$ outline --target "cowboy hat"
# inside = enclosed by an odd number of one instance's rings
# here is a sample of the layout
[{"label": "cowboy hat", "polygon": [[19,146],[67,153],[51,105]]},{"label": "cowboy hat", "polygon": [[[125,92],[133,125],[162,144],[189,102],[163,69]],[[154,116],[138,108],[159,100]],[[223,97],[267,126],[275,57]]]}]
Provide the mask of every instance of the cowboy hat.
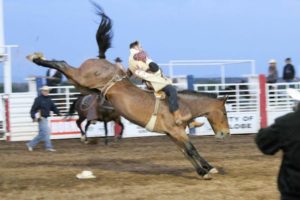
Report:
[{"label": "cowboy hat", "polygon": [[79,179],[89,179],[96,178],[96,175],[95,177],[91,171],[83,170],[85,171],[83,171],[75,176]]},{"label": "cowboy hat", "polygon": [[287,90],[287,94],[292,98],[295,100],[296,100],[300,101],[300,92],[297,90],[293,88],[288,88]]},{"label": "cowboy hat", "polygon": [[45,90],[49,91],[51,89],[46,85],[45,85],[41,87],[40,90],[44,90],[45,92]]},{"label": "cowboy hat", "polygon": [[272,60],[269,60],[269,64],[273,63],[277,63],[278,62],[274,59],[270,59]]}]

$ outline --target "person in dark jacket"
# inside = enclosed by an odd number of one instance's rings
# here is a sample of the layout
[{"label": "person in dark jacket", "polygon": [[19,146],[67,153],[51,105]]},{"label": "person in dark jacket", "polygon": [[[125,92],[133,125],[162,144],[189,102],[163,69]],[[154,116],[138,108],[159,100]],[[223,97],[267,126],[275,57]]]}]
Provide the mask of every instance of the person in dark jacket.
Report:
[{"label": "person in dark jacket", "polygon": [[274,124],[266,128],[260,129],[255,139],[255,141],[259,149],[265,154],[269,155],[273,155],[277,152],[281,150],[283,151],[283,158],[281,166],[278,177],[278,187],[281,194],[281,200],[300,200],[300,122],[300,111],[299,109],[292,113],[289,113],[283,116],[276,119]]},{"label": "person in dark jacket", "polygon": [[27,147],[29,151],[33,151],[34,147],[41,141],[44,141],[46,150],[51,152],[56,151],[53,147],[50,138],[50,131],[48,125],[48,121],[47,119],[50,115],[50,111],[52,111],[56,114],[60,116],[60,112],[59,111],[49,96],[48,97],[49,92],[49,88],[48,86],[44,86],[40,89],[41,91],[41,95],[36,98],[31,108],[30,113],[33,122],[38,122],[39,130],[38,134],[34,139],[27,143],[26,144]]},{"label": "person in dark jacket", "polygon": [[291,63],[291,58],[286,58],[285,63],[286,61],[286,65],[284,66],[283,73],[283,78],[286,82],[290,82],[294,80],[295,76],[295,69],[293,65]]},{"label": "person in dark jacket", "polygon": [[[46,85],[49,86],[58,86],[62,81],[62,73],[54,69],[49,68],[46,73]],[[53,89],[49,92],[52,93],[57,93],[57,89]]]}]

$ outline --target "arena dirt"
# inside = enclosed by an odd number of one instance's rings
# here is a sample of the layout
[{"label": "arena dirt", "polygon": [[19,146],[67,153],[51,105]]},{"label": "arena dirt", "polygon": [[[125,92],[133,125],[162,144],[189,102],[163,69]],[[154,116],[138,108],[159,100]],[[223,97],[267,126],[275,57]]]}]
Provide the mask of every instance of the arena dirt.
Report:
[{"label": "arena dirt", "polygon": [[[277,188],[276,179],[281,158],[280,154],[273,156],[264,156],[259,152],[254,143],[254,135],[234,135],[223,141],[218,140],[213,137],[203,136],[191,137],[192,141],[201,154],[212,164],[222,170],[223,174],[213,175],[213,179],[209,181],[201,180],[190,163],[170,140],[167,136],[125,139],[117,143],[112,142],[105,146],[102,139],[97,145],[82,145],[79,140],[58,140],[52,141],[58,152],[45,152],[41,144],[34,152],[28,152],[25,146],[25,142],[14,142],[8,143],[0,140],[0,200],[27,200],[31,199],[42,200],[46,199],[65,200],[97,199],[110,200],[159,200],[163,199],[182,200],[266,200],[280,199]],[[97,177],[96,179],[84,180],[78,180],[75,176],[83,170],[91,170]]]}]

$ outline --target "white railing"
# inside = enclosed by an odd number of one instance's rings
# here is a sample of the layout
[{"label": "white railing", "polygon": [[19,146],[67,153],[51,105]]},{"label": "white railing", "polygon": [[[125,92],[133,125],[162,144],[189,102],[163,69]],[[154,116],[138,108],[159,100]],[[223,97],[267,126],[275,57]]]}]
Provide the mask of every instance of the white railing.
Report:
[{"label": "white railing", "polygon": [[[216,93],[221,97],[228,94],[229,98],[226,104],[232,133],[255,133],[260,127],[260,101],[259,97],[260,93],[259,83],[232,83],[230,84],[194,84],[195,91]],[[38,95],[35,93],[13,93],[9,96],[10,104],[9,110],[10,112],[10,121],[12,137],[14,141],[27,140],[33,137],[37,131],[37,124],[32,122],[29,112],[34,99]],[[269,125],[277,117],[291,111],[294,104],[294,101],[286,94],[286,89],[290,87],[295,88],[300,90],[300,82],[294,82],[292,83],[286,83],[266,84],[266,99],[267,103],[268,123]],[[51,88],[57,89],[57,93],[51,94],[50,95],[62,114],[67,112],[79,93],[75,90],[73,86],[60,86]],[[139,136],[142,129],[144,133],[145,130],[126,121],[126,133],[128,137]],[[198,130],[197,133],[207,133],[207,130]],[[249,128],[242,128],[244,127],[251,127]],[[64,136],[67,138],[68,135]]]},{"label": "white railing", "polygon": [[50,95],[55,104],[62,114],[68,113],[70,106],[74,100],[78,98],[79,92],[75,90],[74,86],[58,86],[56,87],[51,87],[49,88],[57,90],[57,93],[51,93],[50,92],[49,97]]},{"label": "white railing", "polygon": [[214,93],[218,94],[219,97],[226,95],[228,95],[227,105],[230,107],[229,111],[232,112],[258,112],[259,110],[259,85],[255,83],[233,83],[229,84],[194,84],[194,90],[201,92],[205,92]]},{"label": "white railing", "polygon": [[159,65],[164,67],[168,67],[169,73],[169,75],[172,79],[174,76],[174,67],[198,67],[196,68],[202,67],[200,68],[207,67],[216,66],[220,67],[220,75],[222,84],[225,84],[226,71],[226,67],[241,64],[247,64],[250,70],[246,73],[250,73],[251,75],[255,75],[256,73],[256,69],[255,60],[170,60],[169,63],[159,64]]},{"label": "white railing", "polygon": [[266,84],[267,106],[267,111],[272,111],[270,112],[279,111],[292,111],[292,107],[293,107],[295,103],[294,100],[286,93],[287,88],[292,88],[299,89],[300,91],[300,83],[298,82],[293,82],[289,83],[278,83]]}]

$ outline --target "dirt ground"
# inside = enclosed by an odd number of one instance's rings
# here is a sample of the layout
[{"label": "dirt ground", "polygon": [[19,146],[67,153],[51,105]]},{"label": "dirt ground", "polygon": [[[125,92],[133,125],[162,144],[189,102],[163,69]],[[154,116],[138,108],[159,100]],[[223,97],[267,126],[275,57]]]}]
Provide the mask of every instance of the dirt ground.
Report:
[{"label": "dirt ground", "polygon": [[[268,200],[279,199],[276,181],[277,174],[281,158],[280,154],[273,156],[264,156],[259,152],[254,143],[254,135],[233,135],[228,139],[221,141],[213,137],[203,136],[191,137],[192,141],[201,154],[213,165],[224,170],[224,174],[213,175],[213,180],[201,180],[190,163],[170,140],[167,136],[125,139],[118,143],[111,143],[106,147],[102,140],[96,145],[85,145],[76,140],[54,140],[53,143],[58,152],[45,152],[41,144],[33,152],[28,152],[25,146],[25,142],[14,142],[8,143],[0,140],[0,200],[21,200],[33,199],[42,200],[46,199],[65,200],[97,199],[134,200],[159,200],[163,199],[182,200]],[[97,177],[96,179],[80,180],[74,177],[83,170],[92,170]]]}]

